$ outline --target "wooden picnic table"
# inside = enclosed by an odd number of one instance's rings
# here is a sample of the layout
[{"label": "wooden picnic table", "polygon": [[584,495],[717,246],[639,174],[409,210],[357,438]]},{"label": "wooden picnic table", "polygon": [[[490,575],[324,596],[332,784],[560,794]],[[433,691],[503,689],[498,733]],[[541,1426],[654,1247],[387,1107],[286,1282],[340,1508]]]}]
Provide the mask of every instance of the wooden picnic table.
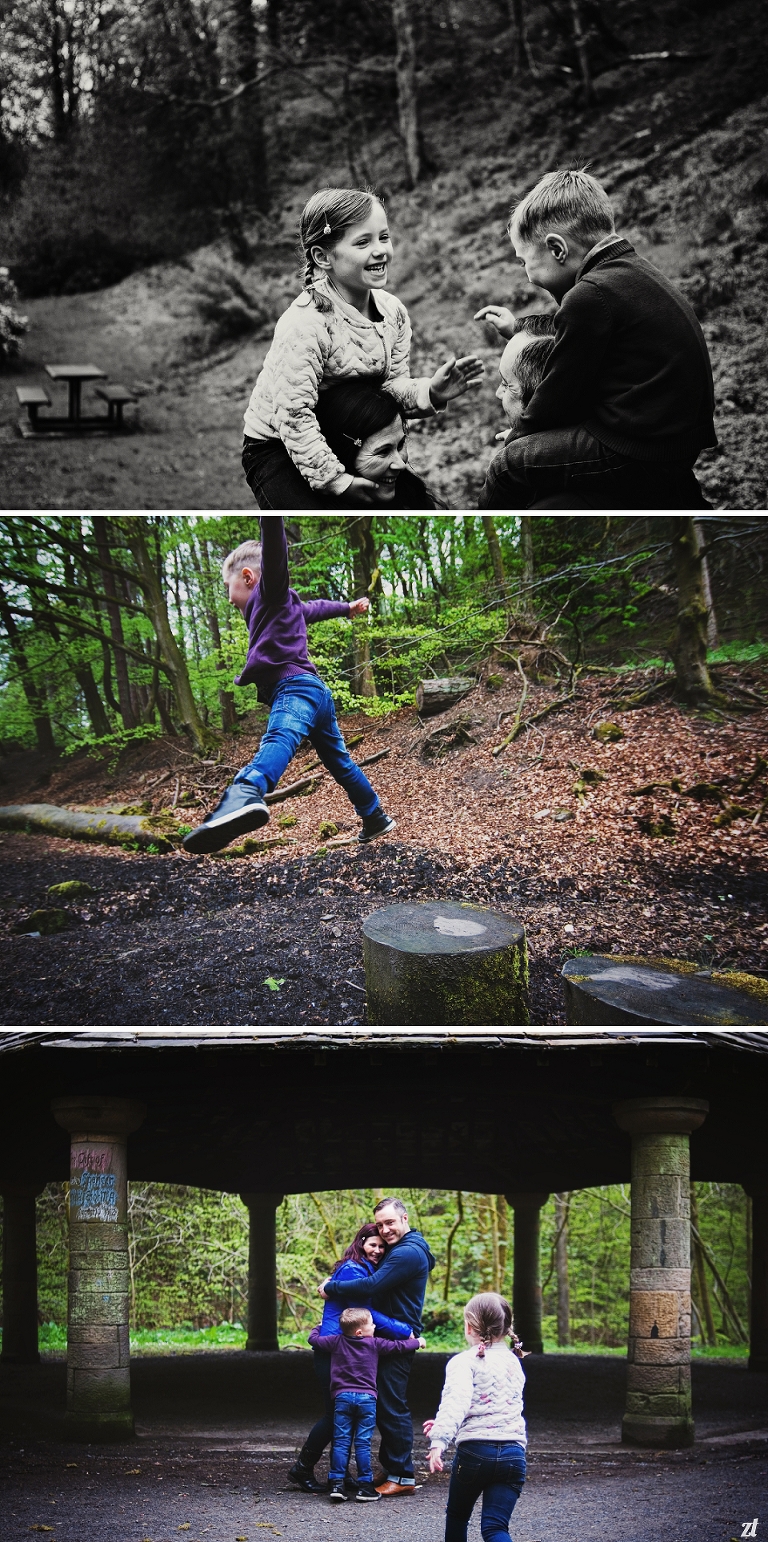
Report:
[{"label": "wooden picnic table", "polygon": [[83,382],[107,379],[107,373],[92,364],[76,364],[46,364],[45,369],[50,378],[55,381],[67,381],[69,390],[68,411],[68,419],[70,423],[78,423],[81,417],[81,389]]}]

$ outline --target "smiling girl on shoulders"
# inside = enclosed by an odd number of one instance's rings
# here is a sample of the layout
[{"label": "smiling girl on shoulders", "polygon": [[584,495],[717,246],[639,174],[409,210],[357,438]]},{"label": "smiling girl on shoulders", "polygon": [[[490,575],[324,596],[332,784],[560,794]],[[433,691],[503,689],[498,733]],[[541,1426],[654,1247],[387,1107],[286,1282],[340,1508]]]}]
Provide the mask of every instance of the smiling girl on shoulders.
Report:
[{"label": "smiling girl on shoulders", "polygon": [[484,364],[475,356],[448,359],[431,377],[412,378],[409,365],[411,328],[406,308],[386,287],[393,249],[384,207],[371,191],[326,189],[314,194],[303,210],[299,227],[304,263],[304,289],[280,319],[246,412],[243,463],[246,477],[261,509],[325,509],[343,496],[347,506],[365,506],[376,500],[376,484],[365,476],[352,474],[332,451],[318,424],[316,410],[319,394],[334,381],[371,377],[383,384],[405,417],[431,417],[468,388],[479,383]]}]

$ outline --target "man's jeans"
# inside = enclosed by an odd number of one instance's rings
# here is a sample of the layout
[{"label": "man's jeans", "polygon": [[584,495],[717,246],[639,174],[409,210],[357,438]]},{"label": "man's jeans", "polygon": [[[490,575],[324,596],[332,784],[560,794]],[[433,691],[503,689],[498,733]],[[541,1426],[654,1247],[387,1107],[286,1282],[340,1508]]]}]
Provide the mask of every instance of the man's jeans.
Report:
[{"label": "man's jeans", "polygon": [[371,1443],[376,1421],[377,1400],[372,1394],[358,1391],[344,1391],[336,1395],[334,1406],[333,1441],[328,1477],[331,1483],[342,1483],[346,1475],[353,1438],[358,1482],[372,1482]]},{"label": "man's jeans", "polygon": [[460,1442],[457,1447],[451,1475],[446,1514],[445,1542],[466,1542],[469,1518],[478,1499],[482,1494],[481,1533],[484,1542],[509,1542],[509,1521],[525,1480],[526,1466],[524,1447],[516,1443],[477,1440]]},{"label": "man's jeans", "polygon": [[703,497],[689,460],[666,463],[638,461],[608,449],[582,426],[528,434],[504,446],[491,461],[478,502],[479,509],[531,509],[561,493],[580,501],[575,505],[591,509],[698,509],[711,507]]},{"label": "man's jeans", "polygon": [[235,784],[243,784],[254,789],[262,796],[274,788],[306,735],[321,761],[344,789],[361,817],[368,817],[379,808],[378,797],[365,775],[352,761],[337,724],[331,691],[316,675],[302,674],[279,681],[273,692],[269,720],[256,755],[234,778]]},{"label": "man's jeans", "polygon": [[379,1459],[382,1470],[393,1481],[414,1480],[412,1453],[413,1439],[413,1423],[407,1400],[407,1387],[416,1351],[380,1356],[377,1377],[378,1406],[377,1421],[381,1437]]}]

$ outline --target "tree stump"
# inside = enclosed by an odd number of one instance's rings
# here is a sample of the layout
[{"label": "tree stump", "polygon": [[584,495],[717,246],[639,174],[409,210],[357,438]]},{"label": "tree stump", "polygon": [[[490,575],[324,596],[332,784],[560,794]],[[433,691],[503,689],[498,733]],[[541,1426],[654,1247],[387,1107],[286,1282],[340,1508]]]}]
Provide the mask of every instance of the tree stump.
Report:
[{"label": "tree stump", "polygon": [[704,971],[684,962],[613,955],[571,958],[562,967],[568,1024],[584,1026],[764,1026],[768,1020],[768,982],[755,976]]},{"label": "tree stump", "polygon": [[462,700],[474,687],[476,681],[461,677],[449,677],[440,679],[421,680],[417,688],[416,697],[417,708],[421,716],[431,716],[447,710]]},{"label": "tree stump", "polygon": [[363,925],[364,951],[369,1023],[384,1026],[503,1026],[528,1024],[528,967],[524,927],[510,917],[478,906],[447,902],[393,905],[369,915]]}]

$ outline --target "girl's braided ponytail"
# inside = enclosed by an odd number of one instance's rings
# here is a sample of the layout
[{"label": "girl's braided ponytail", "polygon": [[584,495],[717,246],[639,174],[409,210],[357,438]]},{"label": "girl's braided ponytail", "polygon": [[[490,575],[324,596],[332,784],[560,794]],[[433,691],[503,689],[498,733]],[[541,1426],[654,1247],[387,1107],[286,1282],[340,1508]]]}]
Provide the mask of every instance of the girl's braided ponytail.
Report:
[{"label": "girl's braided ponytail", "polygon": [[484,1358],[487,1347],[507,1336],[510,1338],[510,1346],[514,1354],[521,1360],[527,1352],[523,1350],[521,1342],[513,1330],[511,1307],[505,1298],[494,1292],[486,1292],[477,1295],[470,1300],[465,1308],[465,1319],[467,1324],[480,1338],[477,1353],[478,1358]]}]

